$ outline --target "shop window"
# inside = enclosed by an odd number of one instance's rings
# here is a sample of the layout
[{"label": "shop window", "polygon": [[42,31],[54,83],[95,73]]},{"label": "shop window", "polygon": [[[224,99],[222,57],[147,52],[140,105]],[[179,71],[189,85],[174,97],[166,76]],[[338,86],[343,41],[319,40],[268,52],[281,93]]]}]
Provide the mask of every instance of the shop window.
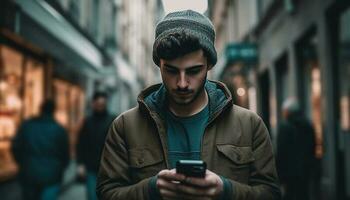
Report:
[{"label": "shop window", "polygon": [[74,132],[75,125],[80,121],[81,121],[84,116],[85,103],[85,94],[81,88],[69,82],[64,80],[56,79],[53,84],[54,86],[54,96],[56,103],[56,108],[55,117],[58,122],[68,130],[71,132]]},{"label": "shop window", "polygon": [[1,58],[3,64],[0,67],[0,140],[9,140],[14,136],[16,128],[21,118],[21,110],[22,104],[21,97],[22,77],[23,69],[22,71],[23,56],[18,52],[12,49],[5,46],[0,46]]},{"label": "shop window", "polygon": [[344,132],[350,133],[350,79],[349,81],[350,73],[350,28],[349,24],[350,18],[350,9],[349,9],[341,15],[340,26],[340,34],[339,45],[340,49],[339,56],[339,90],[340,96],[339,100],[340,120],[340,127],[343,133]]},{"label": "shop window", "polygon": [[316,145],[315,154],[317,158],[322,158],[323,154],[323,140],[322,117],[322,91],[321,72],[320,68],[319,59],[316,50],[318,43],[318,41],[316,29],[312,28],[298,43],[296,49],[297,56],[298,60],[298,78],[298,85],[299,97],[302,109],[306,115],[311,120],[315,130],[315,137]]},{"label": "shop window", "polygon": [[350,28],[349,24],[350,18],[350,4],[347,0],[342,3],[339,2],[339,6],[343,9],[334,11],[334,17],[330,16],[329,27],[333,30],[331,33],[332,41],[334,57],[335,59],[333,63],[336,64],[332,68],[334,75],[333,80],[335,95],[334,99],[335,113],[335,122],[336,127],[334,132],[338,139],[336,143],[337,175],[337,195],[338,199],[350,199],[350,78]]},{"label": "shop window", "polygon": [[44,88],[43,82],[44,84],[44,67],[42,63],[35,60],[31,59],[28,58],[25,63],[25,76],[24,81],[25,79],[24,90],[24,107],[23,114],[24,118],[28,118],[32,116],[35,116],[40,114],[40,106],[43,101],[44,97],[43,90],[44,92]]},{"label": "shop window", "polygon": [[54,93],[56,105],[55,117],[58,122],[63,126],[66,128],[68,128],[68,113],[69,109],[68,104],[69,85],[67,82],[59,80],[54,80],[53,84],[54,86]]},{"label": "shop window", "polygon": [[44,67],[42,62],[38,61],[23,53],[10,47],[4,45],[0,45],[0,181],[13,177],[17,171],[17,167],[10,152],[11,140],[15,135],[18,128],[22,120],[39,114],[40,105],[43,99],[44,92],[43,88],[44,76]]},{"label": "shop window", "polygon": [[74,155],[74,148],[76,143],[78,131],[79,131],[81,123],[84,117],[85,103],[85,94],[81,88],[67,81],[59,79],[55,79],[53,83],[54,89],[54,96],[56,103],[55,119],[64,127],[65,127],[69,134],[70,148],[73,157]]},{"label": "shop window", "polygon": [[14,176],[17,171],[17,167],[13,159],[9,150],[11,143],[11,139],[14,135],[17,127],[20,121],[21,115],[21,109],[22,105],[21,101],[22,71],[23,56],[18,52],[10,48],[1,45],[0,48],[0,182]]},{"label": "shop window", "polygon": [[233,101],[238,105],[247,108],[249,108],[249,103],[248,82],[246,78],[247,71],[246,68],[247,68],[243,63],[237,62],[238,63],[233,63],[228,66],[225,70],[223,74],[222,81],[226,84],[232,95]]}]

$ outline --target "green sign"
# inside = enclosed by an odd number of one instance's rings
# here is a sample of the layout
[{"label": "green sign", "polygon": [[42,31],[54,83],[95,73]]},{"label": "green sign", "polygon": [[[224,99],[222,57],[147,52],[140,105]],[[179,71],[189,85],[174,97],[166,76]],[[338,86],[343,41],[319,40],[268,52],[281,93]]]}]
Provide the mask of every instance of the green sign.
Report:
[{"label": "green sign", "polygon": [[225,52],[227,61],[230,62],[241,62],[253,64],[257,62],[258,53],[257,50],[257,45],[249,43],[232,43],[234,44],[229,44],[226,46],[226,50]]}]

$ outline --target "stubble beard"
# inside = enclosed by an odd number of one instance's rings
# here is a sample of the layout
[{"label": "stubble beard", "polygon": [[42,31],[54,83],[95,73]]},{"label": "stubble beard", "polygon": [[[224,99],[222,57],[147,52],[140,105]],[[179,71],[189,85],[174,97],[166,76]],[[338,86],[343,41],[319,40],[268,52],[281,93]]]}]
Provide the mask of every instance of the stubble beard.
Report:
[{"label": "stubble beard", "polygon": [[[183,100],[181,99],[176,98],[175,95],[168,94],[169,101],[173,102],[174,103],[179,106],[183,106],[181,107],[187,106],[191,104],[196,101],[201,94],[203,91],[204,93],[205,82],[206,84],[206,77],[207,77],[206,75],[202,82],[201,86],[199,87],[197,91],[193,91],[195,92],[192,97],[193,98]],[[169,88],[166,87],[166,88],[169,93]]]}]

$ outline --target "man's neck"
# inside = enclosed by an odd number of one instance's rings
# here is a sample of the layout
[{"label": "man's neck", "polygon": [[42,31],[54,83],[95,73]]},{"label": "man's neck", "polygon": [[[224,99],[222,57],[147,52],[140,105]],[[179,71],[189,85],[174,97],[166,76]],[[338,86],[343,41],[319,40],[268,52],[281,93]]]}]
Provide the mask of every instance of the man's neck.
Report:
[{"label": "man's neck", "polygon": [[169,101],[169,110],[175,115],[179,117],[187,117],[192,116],[198,113],[202,110],[203,110],[206,105],[207,107],[208,101],[209,103],[208,95],[205,89],[204,89],[202,93],[198,96],[196,100],[191,103],[187,105],[180,105],[175,103],[171,101]]}]

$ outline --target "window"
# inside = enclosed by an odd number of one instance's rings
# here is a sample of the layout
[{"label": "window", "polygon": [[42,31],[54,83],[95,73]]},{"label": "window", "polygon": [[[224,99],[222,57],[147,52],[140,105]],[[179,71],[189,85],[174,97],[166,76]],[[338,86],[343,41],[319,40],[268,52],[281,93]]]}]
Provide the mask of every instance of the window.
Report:
[{"label": "window", "polygon": [[322,91],[321,72],[318,55],[316,50],[318,43],[317,31],[313,26],[297,44],[296,49],[296,53],[298,61],[298,69],[297,67],[298,75],[298,84],[299,98],[301,105],[302,111],[303,109],[305,115],[311,120],[315,130],[315,135],[316,147],[315,152],[317,158],[322,158],[323,154],[323,142],[322,113]]}]

